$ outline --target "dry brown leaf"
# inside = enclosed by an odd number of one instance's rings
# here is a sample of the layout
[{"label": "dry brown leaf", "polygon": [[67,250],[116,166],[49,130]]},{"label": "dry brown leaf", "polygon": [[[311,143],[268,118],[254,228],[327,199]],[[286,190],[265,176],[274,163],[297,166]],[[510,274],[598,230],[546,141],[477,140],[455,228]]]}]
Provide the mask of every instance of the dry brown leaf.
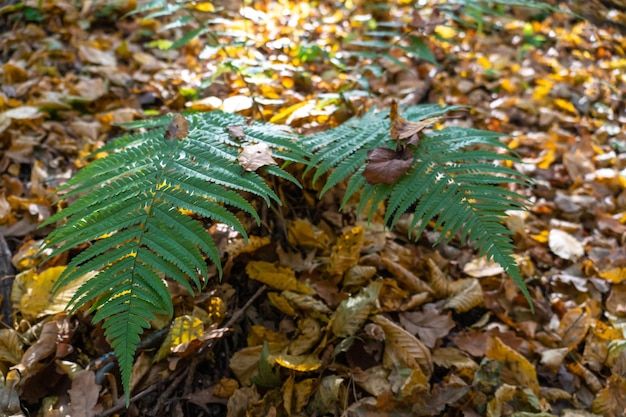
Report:
[{"label": "dry brown leaf", "polygon": [[578,346],[584,339],[589,331],[591,320],[591,315],[588,308],[577,307],[567,311],[561,320],[559,327],[559,335],[561,338],[561,345],[569,350],[569,351],[576,350]]},{"label": "dry brown leaf", "polygon": [[377,397],[386,392],[391,392],[391,386],[389,380],[389,371],[381,366],[374,366],[365,370],[362,370],[358,367],[354,369],[353,374],[354,379],[357,384],[360,387],[370,394]]},{"label": "dry brown leaf", "polygon": [[438,366],[445,368],[468,369],[474,371],[478,368],[478,364],[463,352],[459,349],[452,347],[439,347],[433,351],[432,357],[434,363]]},{"label": "dry brown leaf", "polygon": [[312,349],[322,336],[321,327],[318,321],[309,317],[305,317],[298,322],[298,336],[290,342],[288,349],[288,354],[297,356],[304,354]]},{"label": "dry brown leaf", "polygon": [[399,355],[399,359],[408,367],[412,368],[419,367],[426,377],[429,378],[433,370],[433,366],[430,352],[427,347],[414,336],[407,331],[383,316],[381,315],[375,315],[370,319],[382,328],[385,334],[385,345],[393,347]]},{"label": "dry brown leaf", "polygon": [[168,126],[165,133],[165,138],[168,140],[172,140],[177,139],[181,140],[187,138],[189,131],[189,126],[187,121],[183,115],[179,114],[175,114],[172,120]]},{"label": "dry brown leaf", "polygon": [[326,233],[313,225],[307,219],[297,219],[289,223],[287,234],[287,238],[290,244],[295,247],[316,248],[324,250],[328,248],[329,243],[329,239]]},{"label": "dry brown leaf", "polygon": [[[250,386],[250,379],[257,375],[263,347],[263,345],[256,345],[258,346],[249,347],[241,349],[233,354],[228,365],[237,379],[242,386]],[[271,342],[267,344],[271,355],[278,355],[287,344]]]},{"label": "dry brown leaf", "polygon": [[429,348],[434,348],[438,340],[448,335],[449,331],[456,326],[449,314],[443,315],[433,309],[425,309],[424,311],[418,312],[411,312],[401,313],[399,317],[401,325],[408,331],[413,334],[417,334],[422,342]]},{"label": "dry brown leaf", "polygon": [[344,338],[354,336],[361,328],[375,307],[382,287],[382,281],[374,281],[356,295],[349,298],[341,302],[332,317],[332,331],[335,336]]},{"label": "dry brown leaf", "polygon": [[398,263],[385,256],[382,259],[385,266],[389,272],[393,275],[403,288],[412,293],[417,293],[426,292],[433,295],[433,289],[425,282],[421,280],[413,273]]},{"label": "dry brown leaf", "polygon": [[449,308],[454,310],[458,313],[466,312],[475,307],[482,305],[484,302],[482,287],[477,279],[465,279],[463,280],[454,281],[450,283],[450,292],[452,293],[452,297],[445,303],[444,308]]},{"label": "dry brown leaf", "polygon": [[539,392],[539,384],[535,367],[525,358],[520,354],[503,343],[498,337],[490,336],[487,340],[487,344],[486,357],[500,363],[501,367],[500,375],[503,383],[519,387],[529,387],[537,396]]},{"label": "dry brown leaf", "polygon": [[240,154],[239,153],[238,160],[239,164],[247,171],[255,171],[263,166],[272,165],[278,165],[272,156],[272,152],[269,146],[265,142],[253,145],[245,146]]},{"label": "dry brown leaf", "polygon": [[365,169],[362,174],[366,178],[367,182],[373,185],[378,184],[385,184],[390,185],[396,183],[411,167],[413,163],[414,157],[413,151],[406,147],[401,147],[396,151],[386,148],[377,148],[368,152],[368,161]]},{"label": "dry brown leaf", "polygon": [[19,363],[24,353],[21,340],[18,333],[13,329],[0,329],[0,361],[13,365]]},{"label": "dry brown leaf", "polygon": [[68,410],[68,414],[74,417],[91,417],[102,412],[103,408],[101,405],[98,405],[100,386],[95,383],[95,372],[84,370],[77,374],[72,381],[72,385],[68,392],[70,399],[70,410]]}]

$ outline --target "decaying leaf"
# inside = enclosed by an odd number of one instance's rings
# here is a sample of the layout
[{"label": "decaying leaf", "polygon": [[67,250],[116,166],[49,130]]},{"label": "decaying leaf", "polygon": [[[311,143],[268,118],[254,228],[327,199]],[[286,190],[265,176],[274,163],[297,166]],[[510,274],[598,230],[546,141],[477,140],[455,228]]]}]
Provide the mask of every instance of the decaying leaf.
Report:
[{"label": "decaying leaf", "polygon": [[400,143],[404,143],[417,147],[419,143],[419,134],[426,128],[442,120],[442,117],[435,117],[416,122],[410,122],[399,116],[397,103],[394,99],[391,104],[390,115],[390,137]]},{"label": "decaying leaf", "polygon": [[253,145],[245,146],[240,154],[239,153],[238,160],[239,164],[247,171],[255,171],[263,166],[272,165],[278,165],[272,156],[272,152],[269,146],[265,142]]},{"label": "decaying leaf", "polygon": [[439,313],[433,309],[424,309],[424,311],[416,312],[409,312],[401,313],[399,317],[402,325],[406,330],[413,334],[417,334],[422,342],[429,348],[434,348],[438,340],[448,335],[449,331],[456,326],[449,314],[444,315]]},{"label": "decaying leaf", "polygon": [[362,174],[370,184],[385,184],[390,185],[396,182],[411,168],[414,158],[414,154],[412,150],[407,147],[401,147],[396,151],[386,148],[377,148],[368,152],[368,161],[365,169]]},{"label": "decaying leaf", "polygon": [[175,114],[167,129],[165,133],[165,139],[170,140],[178,139],[180,140],[184,139],[188,136],[189,130],[189,125],[185,117],[180,114]]},{"label": "decaying leaf", "polygon": [[506,345],[497,337],[492,336],[487,339],[487,346],[486,357],[492,360],[497,361],[501,364],[500,372],[501,380],[504,383],[519,387],[529,387],[536,396],[539,392],[539,384],[535,367],[523,356]]},{"label": "decaying leaf", "polygon": [[329,273],[332,275],[343,275],[348,269],[357,264],[364,241],[364,229],[360,226],[356,226],[338,238],[336,243],[331,252],[329,263]]},{"label": "decaying leaf", "polygon": [[310,222],[304,219],[297,219],[289,223],[289,226],[287,236],[289,243],[295,247],[316,248],[324,250],[329,246],[329,239],[325,232],[311,224]]},{"label": "decaying leaf", "polygon": [[17,332],[13,329],[0,329],[0,361],[13,365],[19,363],[23,353],[22,342]]},{"label": "decaying leaf", "polygon": [[465,312],[470,310],[473,308],[483,304],[483,294],[482,289],[478,280],[474,278],[454,281],[450,284],[450,291],[452,296],[446,303],[444,307],[452,309],[459,313]]},{"label": "decaying leaf", "polygon": [[548,243],[550,248],[553,253],[562,258],[568,260],[576,260],[584,254],[584,248],[580,242],[570,234],[559,229],[550,230]]},{"label": "decaying leaf", "polygon": [[277,266],[271,263],[263,261],[251,261],[246,266],[246,272],[250,278],[261,282],[273,288],[280,290],[288,290],[306,294],[313,294],[316,292],[305,284],[302,283],[297,280],[294,271],[288,268]]},{"label": "decaying leaf", "polygon": [[375,323],[381,327],[385,334],[385,341],[386,347],[391,346],[398,354],[399,358],[407,367],[412,368],[418,367],[428,379],[432,373],[433,367],[430,351],[414,336],[407,331],[383,316],[381,315],[376,315],[370,318]]},{"label": "decaying leaf", "polygon": [[370,284],[355,296],[350,297],[339,305],[332,317],[332,331],[336,336],[345,338],[353,336],[364,324],[372,310],[375,308],[379,293],[382,286],[382,281],[375,281]]},{"label": "decaying leaf", "polygon": [[561,320],[559,327],[559,334],[561,338],[562,347],[569,349],[569,351],[576,350],[578,346],[585,338],[589,330],[591,322],[591,315],[588,308],[579,307],[568,310]]}]

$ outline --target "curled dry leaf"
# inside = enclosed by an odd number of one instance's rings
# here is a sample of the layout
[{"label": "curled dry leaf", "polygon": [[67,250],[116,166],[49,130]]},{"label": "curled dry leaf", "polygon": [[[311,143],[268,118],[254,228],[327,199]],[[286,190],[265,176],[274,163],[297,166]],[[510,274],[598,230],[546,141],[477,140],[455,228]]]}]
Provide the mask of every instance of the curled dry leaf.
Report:
[{"label": "curled dry leaf", "polygon": [[478,280],[473,278],[471,279],[467,279],[455,281],[450,284],[450,290],[452,294],[452,298],[449,299],[444,306],[444,308],[449,308],[454,310],[458,313],[466,312],[477,306],[482,305],[484,301],[482,289]]},{"label": "curled dry leaf", "polygon": [[384,330],[386,347],[391,346],[398,354],[399,358],[407,366],[413,368],[418,367],[428,379],[433,371],[433,365],[430,352],[426,346],[410,333],[382,315],[376,315],[370,318],[375,323],[379,325]]},{"label": "curled dry leaf", "polygon": [[444,117],[436,117],[430,118],[417,122],[408,121],[399,116],[397,103],[394,99],[391,104],[390,115],[390,136],[399,143],[401,142],[404,144],[412,145],[416,147],[419,145],[419,134],[426,128],[441,120]]},{"label": "curled dry leaf", "polygon": [[277,165],[276,161],[272,157],[270,146],[264,143],[260,143],[258,144],[250,145],[245,147],[238,157],[239,164],[247,171],[255,171],[261,167],[269,165]]},{"label": "curled dry leaf", "polygon": [[389,185],[393,184],[405,174],[412,167],[414,154],[413,151],[406,147],[401,147],[396,151],[386,148],[377,148],[368,152],[368,162],[366,167],[362,174],[371,185],[383,183]]},{"label": "curled dry leaf", "polygon": [[189,130],[189,126],[187,121],[183,115],[179,114],[175,114],[167,129],[165,133],[165,138],[168,140],[181,139],[185,139],[188,135]]}]

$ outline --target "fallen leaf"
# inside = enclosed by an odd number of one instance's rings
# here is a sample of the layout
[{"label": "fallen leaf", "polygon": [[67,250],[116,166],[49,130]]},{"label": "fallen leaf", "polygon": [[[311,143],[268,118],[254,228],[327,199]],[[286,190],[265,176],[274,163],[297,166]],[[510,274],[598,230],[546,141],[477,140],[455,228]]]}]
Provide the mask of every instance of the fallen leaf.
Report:
[{"label": "fallen leaf", "polygon": [[393,184],[405,174],[411,167],[413,163],[414,155],[412,150],[406,147],[401,147],[396,151],[386,148],[377,148],[368,152],[368,161],[365,169],[362,174],[370,184],[385,184],[389,185]]},{"label": "fallen leaf", "polygon": [[438,340],[448,335],[449,331],[456,326],[449,314],[443,315],[432,309],[424,309],[423,311],[417,312],[409,312],[401,313],[399,317],[401,325],[411,333],[418,335],[420,340],[429,348],[434,348]]},{"label": "fallen leaf", "polygon": [[553,253],[561,258],[574,261],[583,255],[584,255],[584,249],[582,244],[570,234],[559,229],[552,229],[549,234],[548,243],[550,249]]},{"label": "fallen leaf", "polygon": [[242,152],[239,154],[238,159],[240,165],[247,171],[255,171],[261,167],[269,165],[278,165],[272,156],[272,152],[269,146],[265,143],[260,143],[258,144],[250,145],[243,148]]},{"label": "fallen leaf", "polygon": [[501,379],[503,383],[519,387],[527,387],[531,389],[536,396],[539,392],[539,384],[535,367],[525,358],[522,355],[503,343],[498,337],[490,336],[487,340],[487,344],[486,357],[500,363],[501,364],[500,373]]},{"label": "fallen leaf", "polygon": [[189,130],[189,126],[187,121],[183,115],[179,114],[175,114],[167,129],[165,133],[165,138],[168,140],[180,139],[184,139],[188,136]]}]

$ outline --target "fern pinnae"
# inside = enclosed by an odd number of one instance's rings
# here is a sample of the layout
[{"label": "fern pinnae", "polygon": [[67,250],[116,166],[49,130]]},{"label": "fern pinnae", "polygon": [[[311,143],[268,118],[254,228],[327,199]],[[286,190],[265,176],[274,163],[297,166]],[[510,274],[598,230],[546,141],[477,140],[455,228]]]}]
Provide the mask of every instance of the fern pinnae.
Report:
[{"label": "fern pinnae", "polygon": [[365,165],[362,165],[350,178],[348,181],[345,192],[340,205],[340,210],[344,210],[344,209],[349,201],[360,189],[364,187],[367,182],[366,178],[362,174],[365,169]]},{"label": "fern pinnae", "polygon": [[168,258],[167,260],[165,256],[158,256],[152,251],[145,248],[147,247],[140,247],[138,253],[138,257],[145,260],[146,263],[159,272],[165,277],[174,280],[186,289],[191,294],[202,289],[202,282],[197,277],[192,280],[196,286],[196,290],[195,291],[189,282],[188,276],[182,273],[180,268],[177,267],[175,259]]},{"label": "fern pinnae", "polygon": [[348,157],[339,163],[337,167],[329,174],[323,187],[319,194],[322,195],[349,176],[359,169],[358,168],[364,165],[367,159],[367,149],[359,149]]}]

